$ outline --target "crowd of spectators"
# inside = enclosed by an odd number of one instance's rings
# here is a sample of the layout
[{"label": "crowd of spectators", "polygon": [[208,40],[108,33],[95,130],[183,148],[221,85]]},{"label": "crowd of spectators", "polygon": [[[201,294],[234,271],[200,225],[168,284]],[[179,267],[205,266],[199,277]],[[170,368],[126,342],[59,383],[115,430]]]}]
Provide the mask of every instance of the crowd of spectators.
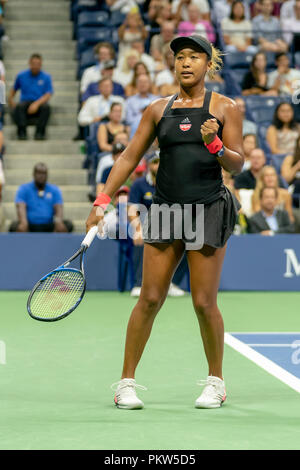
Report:
[{"label": "crowd of spectators", "polygon": [[[104,40],[87,47],[87,51],[94,51],[94,62],[82,66],[81,53],[78,49],[80,87],[78,104],[79,110],[77,119],[78,135],[73,139],[85,139],[87,152],[86,165],[89,169],[91,188],[90,200],[102,189],[113,164],[131,139],[137,128],[144,110],[157,97],[173,95],[179,90],[174,71],[174,57],[169,47],[170,41],[179,35],[201,34],[224,52],[225,71],[206,78],[207,88],[219,87],[234,99],[240,108],[243,118],[243,138],[245,161],[243,172],[235,178],[223,172],[224,182],[236,195],[242,206],[236,233],[255,232],[270,235],[278,232],[295,230],[300,233],[300,127],[299,118],[291,99],[300,80],[300,0],[275,1],[271,0],[172,0],[99,0],[99,6],[110,15],[121,15],[121,20],[114,25],[118,40]],[[31,114],[35,115],[37,124],[36,139],[46,138],[46,126],[50,112],[49,102],[52,92],[51,76],[42,71],[42,57],[34,53],[30,59],[28,71],[19,73],[9,96],[9,101],[20,139],[26,139],[26,126]],[[149,162],[144,159],[126,183],[124,192],[131,200],[135,183],[149,175]],[[261,97],[261,103],[257,102],[256,107],[263,109],[267,99],[274,100],[272,116],[262,122],[257,119],[248,106],[252,97]],[[240,81],[233,75],[228,74],[227,57],[238,57],[240,53],[247,62],[241,66],[243,74]],[[42,72],[45,86],[38,96],[36,92],[35,80]],[[15,105],[13,98],[18,90],[22,91],[19,104]],[[0,167],[0,194],[4,181]]]}]

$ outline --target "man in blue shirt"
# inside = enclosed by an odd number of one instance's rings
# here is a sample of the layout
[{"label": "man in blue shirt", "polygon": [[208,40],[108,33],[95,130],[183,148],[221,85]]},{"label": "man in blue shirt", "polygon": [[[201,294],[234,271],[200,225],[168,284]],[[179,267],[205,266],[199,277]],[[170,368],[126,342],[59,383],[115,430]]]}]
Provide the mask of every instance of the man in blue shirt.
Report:
[{"label": "man in blue shirt", "polygon": [[18,188],[15,200],[17,212],[18,221],[11,223],[10,231],[25,232],[71,232],[73,228],[72,222],[63,220],[63,201],[60,189],[57,186],[47,183],[48,173],[47,166],[43,163],[39,163],[35,165],[33,173],[33,181],[22,185]]},{"label": "man in blue shirt", "polygon": [[[30,57],[29,64],[29,69],[20,72],[17,76],[13,87],[10,91],[8,102],[12,111],[12,115],[18,129],[18,138],[21,140],[27,140],[26,128],[28,124],[29,118],[34,118],[36,126],[35,140],[44,140],[45,136],[46,126],[48,122],[50,114],[50,107],[48,103],[53,93],[52,81],[50,75],[42,71],[42,57],[38,54],[34,54]],[[13,98],[19,89],[21,93],[20,102],[16,105]]]}]

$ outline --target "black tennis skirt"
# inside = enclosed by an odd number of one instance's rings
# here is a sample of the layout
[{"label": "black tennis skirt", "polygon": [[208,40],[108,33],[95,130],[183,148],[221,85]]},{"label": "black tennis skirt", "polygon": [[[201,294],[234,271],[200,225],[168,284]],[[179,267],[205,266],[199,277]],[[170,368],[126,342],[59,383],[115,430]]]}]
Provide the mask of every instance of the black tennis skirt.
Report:
[{"label": "black tennis skirt", "polygon": [[193,204],[189,206],[185,206],[184,210],[179,204],[175,206],[170,206],[166,204],[159,204],[153,203],[143,221],[143,237],[145,243],[171,243],[177,239],[181,239],[185,244],[185,250],[198,250],[207,245],[217,248],[223,247],[233,232],[241,205],[228,188],[224,186],[224,192],[220,198],[209,204]]}]

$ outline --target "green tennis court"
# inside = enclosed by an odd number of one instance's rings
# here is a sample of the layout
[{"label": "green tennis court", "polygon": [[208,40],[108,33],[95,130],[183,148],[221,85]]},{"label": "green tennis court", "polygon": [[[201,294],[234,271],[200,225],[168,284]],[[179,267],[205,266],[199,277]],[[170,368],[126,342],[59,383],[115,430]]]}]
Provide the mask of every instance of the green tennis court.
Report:
[{"label": "green tennis court", "polygon": [[[34,321],[26,313],[27,292],[1,292],[0,293],[2,363],[0,367],[0,449],[258,449],[299,449],[300,435],[300,396],[297,392],[230,347],[225,345],[224,375],[227,387],[228,400],[220,410],[196,410],[193,404],[201,389],[195,385],[197,380],[206,378],[207,370],[196,318],[189,297],[167,300],[157,319],[137,374],[137,383],[147,386],[148,391],[138,393],[145,403],[145,410],[129,411],[116,409],[112,401],[113,395],[109,385],[119,380],[123,357],[123,350],[127,321],[135,301],[129,295],[109,292],[88,292],[81,306],[67,319],[51,324]],[[300,293],[226,293],[219,294],[219,304],[223,313],[226,332],[299,332]]]}]

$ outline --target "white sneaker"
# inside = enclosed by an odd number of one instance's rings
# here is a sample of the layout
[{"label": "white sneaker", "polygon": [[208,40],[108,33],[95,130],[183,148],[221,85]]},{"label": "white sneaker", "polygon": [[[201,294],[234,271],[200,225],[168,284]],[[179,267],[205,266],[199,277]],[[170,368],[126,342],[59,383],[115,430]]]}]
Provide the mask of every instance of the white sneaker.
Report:
[{"label": "white sneaker", "polygon": [[[136,392],[136,388],[143,390],[147,390],[147,388],[143,386],[136,384],[135,379],[129,378],[125,378],[111,386],[112,390],[116,391],[114,399],[114,402],[117,407],[123,409],[141,409],[144,407],[144,403],[137,397]],[[116,386],[118,388],[112,388]]]},{"label": "white sneaker", "polygon": [[174,297],[178,297],[183,296],[185,295],[185,291],[180,288],[174,284],[172,283],[171,283],[169,288],[168,295]]},{"label": "white sneaker", "polygon": [[217,377],[212,376],[208,376],[207,380],[201,380],[196,384],[205,387],[202,393],[195,403],[195,408],[219,408],[225,402],[226,396],[225,384],[223,380]]},{"label": "white sneaker", "polygon": [[141,287],[135,287],[131,290],[131,294],[129,294],[133,297],[139,297],[141,292]]}]

